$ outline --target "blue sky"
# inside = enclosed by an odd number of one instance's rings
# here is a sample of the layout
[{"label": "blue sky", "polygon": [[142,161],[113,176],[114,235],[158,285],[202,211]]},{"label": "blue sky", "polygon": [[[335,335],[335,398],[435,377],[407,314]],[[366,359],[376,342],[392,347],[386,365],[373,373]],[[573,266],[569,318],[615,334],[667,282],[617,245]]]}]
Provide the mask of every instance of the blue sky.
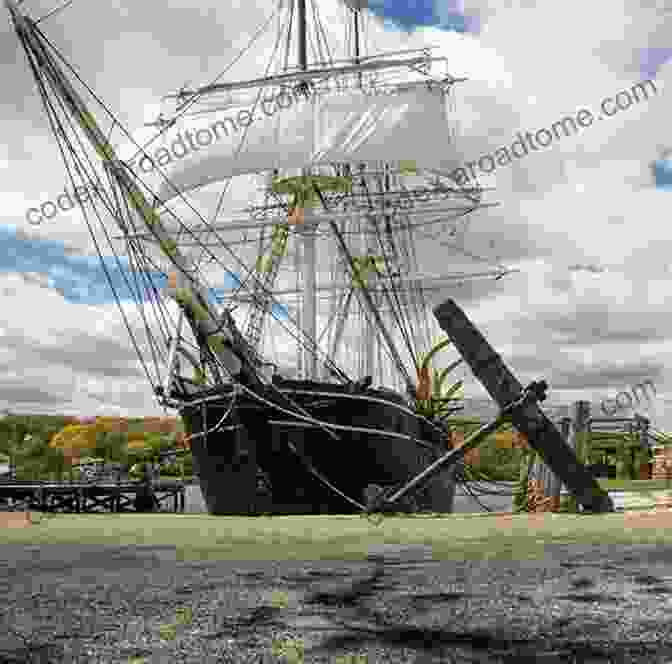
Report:
[{"label": "blue sky", "polygon": [[[135,301],[137,293],[141,300],[147,302],[147,280],[134,277],[129,267],[129,259],[123,255],[102,257],[109,279],[98,256],[69,255],[63,242],[23,237],[20,231],[14,226],[6,224],[0,226],[0,242],[4,250],[0,257],[0,271],[8,273],[22,273],[28,275],[39,273],[47,277],[43,281],[44,286],[55,290],[68,302],[74,304],[100,305],[114,302],[114,292],[121,301]],[[211,292],[211,301],[216,303],[223,295],[224,289],[233,289],[240,285],[240,277],[235,273],[225,273],[221,287],[212,287]],[[163,273],[152,271],[145,273],[156,289],[162,290],[168,281]],[[272,307],[273,315],[285,319],[288,311],[279,304]],[[115,291],[109,285],[111,279]]]},{"label": "blue sky", "polygon": [[[652,100],[498,172],[493,182],[498,209],[474,215],[467,244],[473,251],[494,252],[503,263],[520,267],[526,277],[501,281],[488,293],[461,291],[462,301],[511,364],[524,375],[547,378],[563,404],[579,397],[596,401],[644,378],[653,378],[660,392],[658,417],[664,417],[665,383],[670,357],[669,272],[668,192],[672,185],[672,141],[668,135],[669,101],[664,93]],[[0,298],[0,364],[7,378],[0,382],[0,406],[35,412],[101,411],[137,415],[157,413],[148,385],[144,385],[107,281],[77,210],[38,226],[27,223],[25,210],[58,196],[67,180],[23,55],[7,21],[0,21],[0,76],[12,94],[0,101],[4,132],[0,147],[0,243]],[[667,15],[622,0],[586,2],[495,2],[484,0],[401,2],[370,0],[375,46],[387,51],[435,45],[448,59],[450,73],[471,79],[455,92],[461,134],[456,146],[467,162],[511,142],[518,131],[537,129],[647,78],[655,78],[663,92],[672,59],[672,25]],[[215,76],[267,16],[268,2],[247,3],[232,25],[230,12],[215,0],[203,0],[199,13],[183,0],[169,0],[158,24],[151,8],[122,0],[95,9],[77,4],[44,23],[44,30],[132,131],[144,122],[146,107],[188,82],[196,84]],[[122,300],[129,296],[122,272],[112,255],[104,259]],[[106,350],[111,368],[106,379],[99,359],[76,350],[97,346]],[[37,18],[54,6],[46,0],[27,0],[24,7]],[[322,3],[333,25],[340,17],[337,0]],[[233,79],[258,74],[254,57]],[[60,344],[67,361],[59,363],[53,347]],[[216,290],[233,284],[223,278],[212,282]],[[472,394],[483,397],[481,387],[472,380]],[[164,279],[155,273],[151,278],[160,289]]]},{"label": "blue sky", "polygon": [[479,28],[477,16],[466,12],[462,3],[451,0],[439,3],[432,0],[418,0],[407,2],[399,2],[395,0],[369,0],[368,7],[372,14],[385,20],[390,28],[396,27],[409,31],[413,31],[419,28],[431,27],[442,30],[463,33],[477,33]]}]

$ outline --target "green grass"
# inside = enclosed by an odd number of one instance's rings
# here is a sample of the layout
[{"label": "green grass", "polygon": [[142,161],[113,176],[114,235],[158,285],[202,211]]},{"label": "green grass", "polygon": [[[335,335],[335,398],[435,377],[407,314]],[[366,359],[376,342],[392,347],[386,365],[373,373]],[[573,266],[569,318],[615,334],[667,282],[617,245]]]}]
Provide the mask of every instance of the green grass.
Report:
[{"label": "green grass", "polygon": [[666,490],[669,483],[672,490],[672,483],[665,480],[638,480],[616,479],[599,479],[598,482],[602,487],[608,490],[619,490],[636,492],[641,491],[647,492],[653,490]]},{"label": "green grass", "polygon": [[605,515],[546,514],[531,525],[526,514],[511,517],[458,515],[388,517],[378,526],[359,516],[218,517],[206,515],[156,514],[152,515],[120,514],[81,515],[60,514],[43,516],[40,523],[27,528],[0,528],[0,543],[48,544],[53,543],[128,545],[175,545],[178,559],[265,560],[364,560],[371,546],[382,544],[422,544],[431,546],[434,559],[534,558],[543,557],[545,544],[593,544],[672,543],[672,528],[645,522],[633,529],[633,520],[621,513]]}]

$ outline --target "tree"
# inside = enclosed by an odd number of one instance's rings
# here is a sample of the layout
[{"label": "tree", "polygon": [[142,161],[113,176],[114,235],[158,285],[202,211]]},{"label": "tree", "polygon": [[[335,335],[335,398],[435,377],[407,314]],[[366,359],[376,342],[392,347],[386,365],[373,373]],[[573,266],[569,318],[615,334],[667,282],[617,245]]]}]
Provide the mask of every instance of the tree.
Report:
[{"label": "tree", "polygon": [[38,434],[26,434],[22,445],[18,448],[14,457],[16,467],[17,475],[27,479],[38,479],[53,468],[50,464],[54,464],[54,470],[61,466],[57,454],[47,455],[48,441],[46,436]]},{"label": "tree", "polygon": [[122,433],[113,431],[97,431],[95,439],[94,455],[101,458],[106,462],[111,462],[125,464],[128,460],[128,436]]},{"label": "tree", "polygon": [[10,473],[14,474],[16,471],[16,460],[25,442],[26,438],[30,431],[30,427],[26,416],[20,416],[10,415],[0,421],[0,452],[9,457]]},{"label": "tree", "polygon": [[70,467],[62,450],[51,448],[48,445],[43,448],[42,464],[40,471],[44,472],[49,475],[49,479],[53,479],[58,481],[62,480],[64,475]]}]

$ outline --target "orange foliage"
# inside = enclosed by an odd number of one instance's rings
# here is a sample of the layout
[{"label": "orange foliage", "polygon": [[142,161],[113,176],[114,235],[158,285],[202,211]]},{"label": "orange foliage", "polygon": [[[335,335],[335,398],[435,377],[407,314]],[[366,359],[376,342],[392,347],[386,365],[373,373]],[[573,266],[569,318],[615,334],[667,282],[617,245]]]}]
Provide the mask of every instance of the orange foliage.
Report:
[{"label": "orange foliage", "polygon": [[162,433],[167,434],[174,433],[179,425],[179,421],[175,418],[165,417],[151,417],[143,419],[142,427],[144,432],[151,433]]},{"label": "orange foliage", "polygon": [[429,367],[421,367],[417,372],[418,379],[417,390],[417,399],[421,401],[425,401],[430,399],[432,395],[432,381]]},{"label": "orange foliage", "polygon": [[102,432],[126,434],[128,439],[128,448],[133,449],[141,449],[146,447],[146,433],[175,434],[178,447],[190,447],[184,442],[185,434],[178,430],[180,422],[178,418],[164,417],[151,417],[144,420],[141,425],[141,431],[129,433],[129,422],[127,418],[108,416],[98,416],[94,424],[78,424],[76,418],[69,418],[73,422],[68,424],[51,438],[49,447],[62,449],[67,461],[72,463],[79,459],[81,450],[94,448],[97,434]]},{"label": "orange foliage", "polygon": [[96,433],[95,426],[70,424],[66,426],[53,436],[49,444],[51,448],[72,449],[89,449],[95,446]]},{"label": "orange foliage", "polygon": [[128,445],[127,444],[128,449],[142,449],[146,447],[148,447],[144,438],[141,439],[137,438],[139,439],[129,440]]},{"label": "orange foliage", "polygon": [[529,442],[526,435],[520,432],[516,431],[514,439],[514,448],[526,449],[529,448]]},{"label": "orange foliage", "polygon": [[95,425],[97,431],[112,433],[121,433],[123,434],[128,433],[128,420],[124,418],[108,416],[102,416],[97,418]]},{"label": "orange foliage", "polygon": [[288,224],[295,225],[304,223],[305,219],[305,209],[296,207],[297,208],[288,208]]}]

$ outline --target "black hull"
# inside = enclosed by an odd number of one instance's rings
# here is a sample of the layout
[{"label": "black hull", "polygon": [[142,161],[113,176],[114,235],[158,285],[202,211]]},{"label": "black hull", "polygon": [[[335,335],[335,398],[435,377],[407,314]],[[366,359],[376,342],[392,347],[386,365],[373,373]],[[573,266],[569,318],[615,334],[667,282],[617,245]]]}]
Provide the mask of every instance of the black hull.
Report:
[{"label": "black hull", "polygon": [[[320,428],[291,426],[287,423],[268,423],[288,418],[276,409],[264,405],[253,399],[238,397],[234,411],[225,424],[239,427],[194,438],[192,442],[194,473],[198,477],[208,512],[215,515],[317,513],[358,513],[358,508],[328,488],[314,476],[289,448],[288,440],[309,459],[314,469],[348,497],[363,504],[366,485],[399,485],[423,470],[446,449],[440,439],[432,431],[423,430],[417,419],[394,408],[393,403],[404,405],[403,397],[385,391],[367,390],[360,394],[385,400],[384,404],[349,397],[347,389],[338,385],[305,381],[282,381],[278,386],[291,399],[317,418],[336,424],[369,428],[412,435],[432,443],[428,449],[406,440],[359,432],[337,431],[341,441],[335,441]],[[436,477],[418,497],[418,508],[425,510],[451,513],[454,494],[454,468]],[[227,400],[207,403],[203,417],[203,406],[187,407],[181,411],[187,433],[198,433],[215,427],[227,411]],[[272,498],[260,495],[257,489],[257,468],[268,475],[272,484]],[[324,397],[316,392],[329,392],[332,396]]]}]

